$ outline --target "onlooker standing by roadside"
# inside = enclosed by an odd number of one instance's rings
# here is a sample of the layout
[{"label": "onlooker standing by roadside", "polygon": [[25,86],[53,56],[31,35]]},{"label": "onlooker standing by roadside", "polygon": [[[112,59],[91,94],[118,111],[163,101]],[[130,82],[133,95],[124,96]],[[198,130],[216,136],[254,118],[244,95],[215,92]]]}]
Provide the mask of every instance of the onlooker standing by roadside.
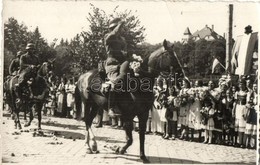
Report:
[{"label": "onlooker standing by roadside", "polygon": [[239,144],[241,148],[244,148],[246,144],[245,143],[245,138],[244,136],[246,124],[246,117],[247,109],[246,104],[248,103],[250,96],[249,98],[250,93],[249,93],[247,88],[246,87],[246,82],[244,79],[240,79],[239,82],[239,91],[236,92],[235,97],[236,101],[235,102],[234,113],[235,111],[235,131],[238,132]]},{"label": "onlooker standing by roadside", "polygon": [[64,117],[64,113],[66,106],[67,102],[66,104],[66,95],[65,90],[66,78],[61,78],[61,81],[59,85],[57,90],[58,100],[58,107],[57,112],[58,112],[60,116]]},{"label": "onlooker standing by roadside", "polygon": [[167,108],[166,112],[167,126],[169,139],[174,140],[177,138],[177,124],[178,114],[179,102],[178,102],[176,89],[175,87],[171,87],[170,89],[169,87],[169,96],[167,98],[167,103],[166,108]]},{"label": "onlooker standing by roadside", "polygon": [[74,97],[75,87],[76,87],[74,83],[73,84],[73,79],[69,79],[68,83],[65,86],[65,90],[67,97],[67,112],[66,117],[68,118],[72,118],[71,111],[73,110],[74,106]]},{"label": "onlooker standing by roadside", "polygon": [[162,81],[159,80],[159,77],[155,83],[153,90],[154,92],[154,96],[155,98],[151,115],[152,120],[151,125],[151,130],[154,134],[158,134],[163,132],[163,125],[160,118],[161,114],[161,112],[160,112],[163,106],[160,99],[163,92],[164,93],[166,91],[166,87],[168,86],[163,85]]},{"label": "onlooker standing by roadside", "polygon": [[257,125],[257,121],[258,103],[257,85],[257,83],[254,83],[253,85],[252,94],[251,92],[251,97],[247,106],[248,108],[248,110],[246,116],[246,121],[245,138],[245,143],[247,148],[256,148],[256,141]]},{"label": "onlooker standing by roadside", "polygon": [[204,126],[205,124],[205,139],[203,143],[206,143],[210,144],[212,143],[213,133],[212,133],[214,129],[214,122],[213,118],[215,111],[213,108],[212,100],[209,98],[205,98],[203,102],[203,106],[201,112],[203,119],[203,121],[202,119]]},{"label": "onlooker standing by roadside", "polygon": [[225,134],[227,135],[228,145],[236,145],[234,144],[237,140],[237,136],[235,134],[234,126],[235,122],[234,115],[232,111],[233,110],[234,98],[231,96],[233,95],[231,89],[228,89],[226,92],[226,106],[224,110],[223,116],[223,120],[224,128],[225,133],[223,137],[226,138],[225,135]]},{"label": "onlooker standing by roadside", "polygon": [[180,128],[181,134],[180,139],[183,139],[185,135],[186,140],[188,140],[188,131],[187,133],[188,125],[188,119],[187,119],[190,106],[189,101],[188,103],[189,94],[188,94],[190,87],[190,83],[187,79],[183,79],[182,86],[182,87],[179,94],[180,102],[180,107],[178,121],[181,126],[181,130]]}]

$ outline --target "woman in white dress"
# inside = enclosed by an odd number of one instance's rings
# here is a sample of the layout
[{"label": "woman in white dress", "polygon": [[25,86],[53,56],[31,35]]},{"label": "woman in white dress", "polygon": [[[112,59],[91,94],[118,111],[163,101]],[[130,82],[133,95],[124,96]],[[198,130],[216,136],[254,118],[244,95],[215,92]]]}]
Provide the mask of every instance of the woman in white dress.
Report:
[{"label": "woman in white dress", "polygon": [[191,131],[191,141],[195,140],[194,139],[194,130],[198,130],[199,134],[199,138],[198,140],[200,143],[201,139],[201,116],[200,111],[202,107],[201,102],[200,94],[202,91],[203,90],[202,85],[202,81],[198,80],[196,80],[193,88],[191,88],[190,93],[190,105],[189,122],[189,128]]},{"label": "woman in white dress", "polygon": [[181,134],[180,139],[184,139],[184,136],[186,136],[185,139],[188,140],[188,122],[189,112],[190,104],[188,100],[189,97],[190,83],[187,79],[183,79],[182,83],[182,87],[180,91],[178,96],[180,100],[180,108],[179,113],[178,122],[181,126],[181,129],[180,127]]},{"label": "woman in white dress", "polygon": [[73,82],[73,78],[72,80],[71,78],[65,86],[65,90],[67,95],[67,116],[65,117],[70,118],[71,118],[71,109],[72,111],[74,107],[74,103],[75,99],[74,100],[75,87],[76,87]]},{"label": "woman in white dress", "polygon": [[159,78],[158,78],[153,89],[154,91],[155,100],[154,103],[153,108],[151,114],[152,121],[151,122],[151,131],[156,134],[158,133],[162,133],[164,129],[163,124],[163,122],[161,120],[161,111],[163,107],[163,106],[160,100],[161,96],[165,91],[166,93],[167,85],[165,85],[164,81],[160,81]]},{"label": "woman in white dress", "polygon": [[239,84],[239,91],[236,92],[235,97],[234,114],[235,112],[235,132],[239,133],[238,134],[240,148],[244,148],[246,144],[244,139],[246,138],[244,136],[246,124],[246,116],[248,109],[246,105],[249,102],[250,98],[250,93],[246,87],[246,82],[244,79],[240,79]]},{"label": "woman in white dress", "polygon": [[65,85],[66,81],[65,78],[62,78],[57,90],[58,103],[57,107],[59,108],[57,110],[58,114],[63,116],[64,115],[63,111],[64,112],[66,105],[65,107],[64,100],[66,100],[65,91]]}]

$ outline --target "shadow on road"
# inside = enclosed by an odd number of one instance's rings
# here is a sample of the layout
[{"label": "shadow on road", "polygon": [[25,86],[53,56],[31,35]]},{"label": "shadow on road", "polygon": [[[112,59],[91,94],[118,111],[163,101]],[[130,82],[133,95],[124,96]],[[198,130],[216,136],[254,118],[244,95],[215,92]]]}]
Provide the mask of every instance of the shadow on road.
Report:
[{"label": "shadow on road", "polygon": [[[36,129],[30,129],[29,132],[35,132],[35,137],[39,136],[44,137],[54,137],[67,139],[80,140],[85,140],[85,135],[81,133],[77,132],[69,131],[59,131],[48,129],[43,129],[39,131]],[[104,137],[96,136],[95,135],[95,139],[98,141],[103,141],[107,143],[113,143],[111,144],[120,143],[125,143],[125,141],[116,140],[110,137],[102,136]]]},{"label": "shadow on road", "polygon": [[[184,159],[179,159],[166,157],[148,156],[147,157],[150,162],[149,164],[224,164],[235,165],[239,164],[239,165],[243,164],[252,165],[256,163],[254,162],[219,162],[205,162],[195,161]],[[117,155],[116,157],[112,157],[106,156],[102,158],[109,159],[118,159],[116,158],[124,159],[135,162],[141,162],[141,160],[138,155],[129,154],[126,154],[122,155]]]},{"label": "shadow on road", "polygon": [[79,125],[64,124],[58,123],[59,122],[48,121],[44,121],[40,124],[44,125],[49,126],[59,127],[66,128],[74,130],[83,130],[86,128]]}]

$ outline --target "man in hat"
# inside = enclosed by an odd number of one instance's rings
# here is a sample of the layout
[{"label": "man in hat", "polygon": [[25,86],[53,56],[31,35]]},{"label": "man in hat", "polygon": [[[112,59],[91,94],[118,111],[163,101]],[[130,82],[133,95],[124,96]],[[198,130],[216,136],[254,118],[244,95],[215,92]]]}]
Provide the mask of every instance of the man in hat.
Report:
[{"label": "man in hat", "polygon": [[18,51],[15,58],[11,61],[11,63],[9,67],[9,74],[12,76],[17,75],[20,68],[20,57],[22,54],[22,52],[20,51]]},{"label": "man in hat", "polygon": [[252,30],[252,26],[249,25],[245,27],[245,34],[247,34],[247,35],[253,32]]},{"label": "man in hat", "polygon": [[114,116],[115,96],[115,91],[113,91],[114,85],[123,80],[124,77],[128,71],[129,67],[129,62],[127,59],[127,51],[126,53],[127,45],[125,40],[122,36],[122,30],[124,23],[120,18],[116,18],[109,22],[109,30],[108,34],[106,34],[104,39],[105,43],[105,46],[107,54],[107,59],[105,64],[105,68],[107,76],[109,80],[112,84],[112,90],[110,91],[109,102],[109,116]]},{"label": "man in hat", "polygon": [[20,59],[20,66],[19,75],[20,73],[18,80],[18,84],[15,85],[17,86],[16,90],[18,94],[18,98],[19,97],[19,93],[21,93],[21,91],[23,84],[29,79],[25,77],[25,76],[27,72],[26,69],[27,68],[29,67],[34,68],[38,65],[39,65],[39,61],[37,56],[34,53],[35,47],[34,49],[34,44],[30,43],[28,43],[26,47],[26,53],[21,56]]},{"label": "man in hat", "polygon": [[39,65],[39,61],[37,56],[33,53],[35,52],[34,44],[30,43],[28,43],[26,47],[26,51],[28,51],[23,55],[21,56],[20,61],[20,72],[21,74],[23,70],[28,67],[34,67],[38,65]]}]

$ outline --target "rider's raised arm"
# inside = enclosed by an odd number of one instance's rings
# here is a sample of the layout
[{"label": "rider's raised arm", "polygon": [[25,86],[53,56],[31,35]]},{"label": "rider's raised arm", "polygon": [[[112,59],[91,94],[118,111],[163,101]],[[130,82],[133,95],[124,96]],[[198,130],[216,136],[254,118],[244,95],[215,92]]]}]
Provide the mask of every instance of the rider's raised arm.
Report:
[{"label": "rider's raised arm", "polygon": [[117,26],[110,32],[105,36],[105,41],[107,42],[113,39],[113,35],[114,36],[118,35],[123,26],[124,22],[122,21],[120,22],[119,22]]}]

